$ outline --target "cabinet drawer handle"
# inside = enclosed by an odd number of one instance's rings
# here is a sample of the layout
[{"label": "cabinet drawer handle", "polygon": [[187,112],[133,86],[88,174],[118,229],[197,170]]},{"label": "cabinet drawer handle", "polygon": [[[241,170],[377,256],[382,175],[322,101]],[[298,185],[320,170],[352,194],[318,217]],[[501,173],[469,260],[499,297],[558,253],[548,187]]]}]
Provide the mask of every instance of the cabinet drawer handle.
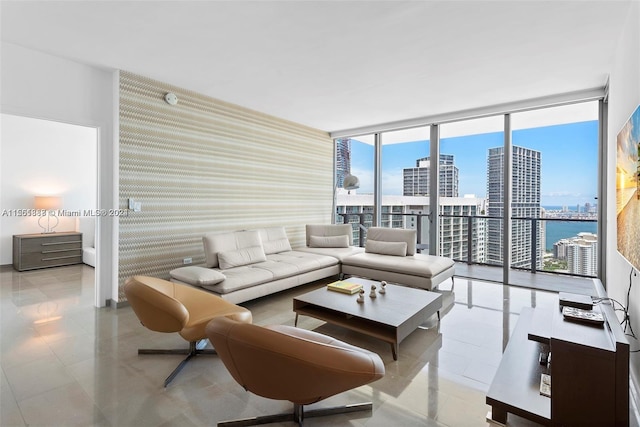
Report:
[{"label": "cabinet drawer handle", "polygon": [[70,248],[68,249],[49,250],[44,250],[40,253],[44,254],[55,253],[66,252],[75,251],[79,251],[82,249],[80,248]]},{"label": "cabinet drawer handle", "polygon": [[81,255],[70,255],[68,256],[53,257],[47,258],[42,258],[42,261],[46,261],[53,260],[71,258],[76,258],[80,256]]},{"label": "cabinet drawer handle", "polygon": [[82,243],[82,241],[81,240],[77,240],[75,241],[71,241],[57,242],[45,243],[41,243],[41,246],[61,245],[65,244],[76,243]]}]

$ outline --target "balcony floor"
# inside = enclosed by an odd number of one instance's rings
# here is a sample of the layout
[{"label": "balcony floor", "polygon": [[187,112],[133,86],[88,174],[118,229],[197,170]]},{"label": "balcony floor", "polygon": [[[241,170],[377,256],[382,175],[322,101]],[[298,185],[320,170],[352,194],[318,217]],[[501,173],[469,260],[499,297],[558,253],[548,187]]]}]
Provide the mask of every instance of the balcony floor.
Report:
[{"label": "balcony floor", "polygon": [[[509,285],[547,291],[558,292],[565,292],[596,296],[595,283],[596,279],[584,277],[578,277],[541,272],[533,274],[529,271],[517,270],[510,270]],[[455,276],[478,280],[501,283],[503,282],[503,271],[501,267],[497,267],[484,265],[469,265],[465,263],[458,262],[455,267],[456,271]]]}]

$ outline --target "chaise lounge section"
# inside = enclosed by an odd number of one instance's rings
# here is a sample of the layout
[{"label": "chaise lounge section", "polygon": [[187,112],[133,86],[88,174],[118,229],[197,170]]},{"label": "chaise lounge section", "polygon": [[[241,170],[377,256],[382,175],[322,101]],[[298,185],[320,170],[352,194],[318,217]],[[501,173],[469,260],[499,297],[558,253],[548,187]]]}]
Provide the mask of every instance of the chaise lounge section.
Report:
[{"label": "chaise lounge section", "polygon": [[417,253],[416,247],[417,237],[417,230],[369,227],[364,252],[350,255],[341,260],[343,274],[363,277],[381,281],[386,281],[429,290],[435,289],[440,284],[449,278],[453,279],[455,271],[454,261],[446,257]]}]

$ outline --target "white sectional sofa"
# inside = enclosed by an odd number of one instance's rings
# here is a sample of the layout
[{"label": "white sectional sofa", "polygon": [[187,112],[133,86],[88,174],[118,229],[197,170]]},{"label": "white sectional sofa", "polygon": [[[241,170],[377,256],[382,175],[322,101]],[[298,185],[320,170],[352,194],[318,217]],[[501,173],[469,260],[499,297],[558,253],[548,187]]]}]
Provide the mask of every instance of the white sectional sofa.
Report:
[{"label": "white sectional sofa", "polygon": [[352,246],[352,229],[350,224],[335,225],[306,225],[306,247],[292,249],[284,227],[207,234],[202,238],[206,262],[204,266],[190,266],[177,268],[170,272],[172,281],[201,287],[233,303],[239,303],[331,276],[348,274],[428,289],[434,288],[443,281],[453,276],[454,269],[452,260],[442,257],[435,257],[416,253],[416,230],[406,230],[369,228],[367,247],[361,248]]}]

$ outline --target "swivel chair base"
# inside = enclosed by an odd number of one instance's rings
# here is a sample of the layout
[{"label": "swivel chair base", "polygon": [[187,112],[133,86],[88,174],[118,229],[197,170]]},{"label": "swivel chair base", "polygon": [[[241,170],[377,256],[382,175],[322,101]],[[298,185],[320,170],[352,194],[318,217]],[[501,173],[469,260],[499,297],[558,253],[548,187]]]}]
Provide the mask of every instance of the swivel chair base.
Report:
[{"label": "swivel chair base", "polygon": [[191,358],[199,354],[217,354],[214,349],[205,349],[208,340],[204,339],[199,341],[190,342],[188,349],[138,349],[138,355],[161,354],[173,354],[182,355],[186,354],[187,356],[164,381],[164,387],[166,387],[177,375]]},{"label": "swivel chair base", "polygon": [[304,417],[315,417],[339,414],[363,411],[372,411],[373,406],[371,402],[361,403],[341,406],[304,411],[303,405],[298,404],[294,404],[293,413],[287,413],[234,420],[220,422],[216,425],[219,427],[229,427],[252,426],[264,424],[288,421],[297,422],[300,427],[303,426]]}]

